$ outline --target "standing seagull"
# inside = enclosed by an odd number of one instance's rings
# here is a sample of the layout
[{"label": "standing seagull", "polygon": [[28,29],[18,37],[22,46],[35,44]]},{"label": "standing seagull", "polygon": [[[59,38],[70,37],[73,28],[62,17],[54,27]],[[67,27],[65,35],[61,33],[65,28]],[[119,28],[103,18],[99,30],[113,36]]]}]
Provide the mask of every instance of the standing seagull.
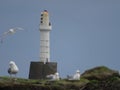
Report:
[{"label": "standing seagull", "polygon": [[73,77],[73,80],[80,80],[80,71],[78,70],[76,70],[76,72]]},{"label": "standing seagull", "polygon": [[0,36],[0,40],[2,44],[3,43],[3,39],[8,35],[14,34],[18,31],[21,30],[25,30],[23,28],[17,27],[16,28],[12,28],[5,32]]},{"label": "standing seagull", "polygon": [[9,66],[8,72],[10,75],[11,77],[13,73],[14,74],[15,74],[16,77],[16,73],[17,74],[19,70],[17,66],[14,61],[10,61]]},{"label": "standing seagull", "polygon": [[76,73],[72,76],[67,75],[67,79],[70,80],[80,80],[80,71],[78,70],[76,70]]}]

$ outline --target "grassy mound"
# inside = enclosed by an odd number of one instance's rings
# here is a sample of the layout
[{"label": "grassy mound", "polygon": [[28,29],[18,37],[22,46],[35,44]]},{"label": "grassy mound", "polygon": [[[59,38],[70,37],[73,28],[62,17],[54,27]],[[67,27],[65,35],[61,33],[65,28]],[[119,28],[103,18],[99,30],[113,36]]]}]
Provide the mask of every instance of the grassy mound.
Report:
[{"label": "grassy mound", "polygon": [[97,67],[90,69],[86,71],[81,75],[82,77],[87,79],[89,80],[98,79],[96,80],[101,80],[109,78],[115,76],[113,77],[119,76],[119,75],[118,71],[112,70],[107,67],[103,66],[98,66],[100,67]]}]

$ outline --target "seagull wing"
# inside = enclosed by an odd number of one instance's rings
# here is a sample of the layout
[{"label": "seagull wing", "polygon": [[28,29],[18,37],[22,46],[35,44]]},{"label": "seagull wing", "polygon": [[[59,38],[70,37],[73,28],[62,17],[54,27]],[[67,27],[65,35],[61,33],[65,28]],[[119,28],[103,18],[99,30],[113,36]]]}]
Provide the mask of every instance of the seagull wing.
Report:
[{"label": "seagull wing", "polygon": [[11,68],[9,68],[8,71],[9,74],[11,74]]},{"label": "seagull wing", "polygon": [[25,30],[23,28],[19,27],[14,27],[16,28],[12,28],[17,31],[20,30]]},{"label": "seagull wing", "polygon": [[7,31],[3,33],[0,37],[0,42],[3,43],[4,38],[11,32],[9,31]]}]

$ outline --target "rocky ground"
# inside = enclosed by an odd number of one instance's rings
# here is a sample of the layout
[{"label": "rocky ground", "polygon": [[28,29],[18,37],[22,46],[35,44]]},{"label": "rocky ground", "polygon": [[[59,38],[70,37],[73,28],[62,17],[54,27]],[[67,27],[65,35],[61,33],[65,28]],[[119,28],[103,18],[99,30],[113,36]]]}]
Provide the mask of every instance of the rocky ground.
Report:
[{"label": "rocky ground", "polygon": [[66,79],[57,81],[41,80],[33,80],[17,78],[17,79],[12,78],[12,79],[8,77],[0,77],[0,90],[120,90],[120,76],[118,72],[114,70],[112,70],[104,66],[99,66],[101,67],[96,67],[85,71],[81,76],[81,79],[77,81],[73,80],[68,80]]}]

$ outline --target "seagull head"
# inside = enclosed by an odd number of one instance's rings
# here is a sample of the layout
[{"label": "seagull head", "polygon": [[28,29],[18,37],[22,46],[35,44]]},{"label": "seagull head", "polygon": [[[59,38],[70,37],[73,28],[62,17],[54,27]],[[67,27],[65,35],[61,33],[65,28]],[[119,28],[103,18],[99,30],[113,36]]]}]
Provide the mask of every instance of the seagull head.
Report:
[{"label": "seagull head", "polygon": [[16,64],[15,63],[14,61],[10,61],[9,65],[11,66]]},{"label": "seagull head", "polygon": [[57,72],[54,74],[57,76],[59,76],[59,73]]},{"label": "seagull head", "polygon": [[10,30],[9,28],[9,33],[13,34],[17,31],[15,29],[11,28]]},{"label": "seagull head", "polygon": [[80,71],[78,70],[76,70],[76,73],[80,73]]}]

